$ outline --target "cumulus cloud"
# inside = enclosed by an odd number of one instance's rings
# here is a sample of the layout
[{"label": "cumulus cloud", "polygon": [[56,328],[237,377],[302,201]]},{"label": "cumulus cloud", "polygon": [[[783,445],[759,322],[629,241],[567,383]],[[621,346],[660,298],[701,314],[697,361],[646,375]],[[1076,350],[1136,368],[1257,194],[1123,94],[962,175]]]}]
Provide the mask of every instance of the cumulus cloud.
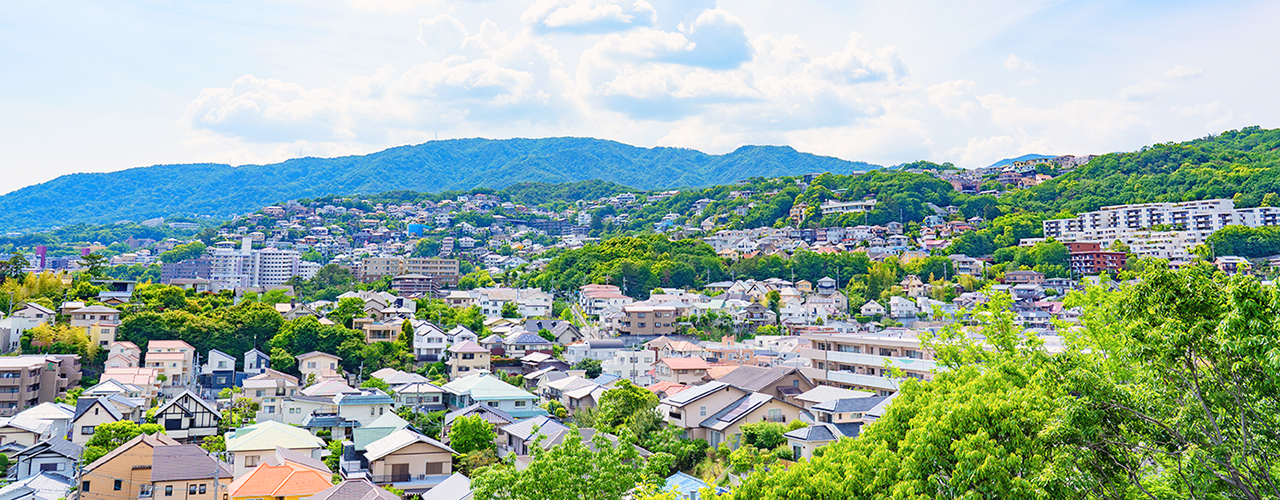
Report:
[{"label": "cumulus cloud", "polygon": [[1187,66],[1177,66],[1172,68],[1164,73],[1164,78],[1172,80],[1178,80],[1195,78],[1203,75],[1203,71],[1199,69]]},{"label": "cumulus cloud", "polygon": [[374,74],[350,79],[338,88],[308,89],[296,84],[246,75],[228,87],[207,89],[190,104],[181,122],[194,130],[205,130],[257,142],[283,142],[301,140],[343,140],[382,141],[397,131],[448,128],[466,122],[508,123],[515,121],[530,123],[555,122],[578,108],[567,100],[571,83],[560,64],[555,49],[535,41],[527,32],[511,34],[486,21],[473,36],[454,19],[444,14],[423,22],[419,39],[426,44],[456,47],[453,55],[398,71],[386,66]]},{"label": "cumulus cloud", "polygon": [[1018,70],[1033,69],[1033,65],[1028,61],[1021,58],[1015,54],[1011,54],[1004,60],[1004,67],[1009,70]]},{"label": "cumulus cloud", "polygon": [[656,23],[657,13],[653,6],[644,0],[538,0],[523,13],[522,21],[541,32],[563,32],[580,34],[617,32],[640,26],[652,26]]},{"label": "cumulus cloud", "polygon": [[1119,94],[1121,98],[1130,101],[1146,101],[1155,99],[1160,97],[1172,90],[1173,86],[1167,83],[1148,79],[1133,85],[1122,88]]}]

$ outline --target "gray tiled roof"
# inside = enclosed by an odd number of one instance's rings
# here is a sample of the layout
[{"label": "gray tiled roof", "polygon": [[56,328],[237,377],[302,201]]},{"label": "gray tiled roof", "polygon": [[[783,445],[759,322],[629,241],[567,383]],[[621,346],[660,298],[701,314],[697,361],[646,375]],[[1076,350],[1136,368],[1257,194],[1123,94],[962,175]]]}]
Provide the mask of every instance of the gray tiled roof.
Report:
[{"label": "gray tiled roof", "polygon": [[153,461],[151,469],[151,478],[152,482],[202,479],[212,479],[216,476],[227,478],[233,477],[231,471],[225,464],[216,461],[203,449],[196,445],[178,445],[174,446],[160,446],[153,449]]},{"label": "gray tiled roof", "polygon": [[866,412],[874,408],[886,399],[888,396],[874,396],[862,398],[845,398],[828,401],[815,405],[813,409],[833,413],[845,413],[854,412],[861,413]]},{"label": "gray tiled roof", "polygon": [[[396,495],[363,479],[344,481],[310,496],[308,500],[401,500]],[[430,495],[425,498],[434,498]]]}]

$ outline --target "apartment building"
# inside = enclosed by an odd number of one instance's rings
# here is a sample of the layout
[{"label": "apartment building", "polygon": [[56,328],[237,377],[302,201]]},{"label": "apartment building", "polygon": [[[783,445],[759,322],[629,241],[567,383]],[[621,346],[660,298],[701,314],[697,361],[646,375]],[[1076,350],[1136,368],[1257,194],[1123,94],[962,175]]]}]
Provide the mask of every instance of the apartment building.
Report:
[{"label": "apartment building", "polygon": [[1191,250],[1197,245],[1203,244],[1211,234],[1229,225],[1255,227],[1280,225],[1280,207],[1260,207],[1237,209],[1232,199],[1213,199],[1178,203],[1155,203],[1109,206],[1068,219],[1047,220],[1043,222],[1044,237],[1066,242],[1087,241],[1108,244],[1114,241],[1123,241],[1137,255],[1177,260],[1192,258]]},{"label": "apartment building", "polygon": [[622,335],[654,336],[675,334],[676,330],[676,310],[674,306],[630,304],[623,307],[618,329]]},{"label": "apartment building", "polygon": [[876,204],[876,199],[869,199],[860,201],[847,201],[829,200],[821,204],[820,208],[822,215],[866,212],[873,209]]},{"label": "apartment building", "polygon": [[1069,263],[1072,274],[1076,276],[1098,274],[1105,272],[1117,271],[1123,269],[1128,255],[1123,252],[1104,251],[1099,242],[1072,242],[1067,244],[1069,251]]},{"label": "apartment building", "polygon": [[634,299],[621,293],[621,289],[613,285],[589,284],[581,287],[579,293],[579,303],[586,315],[598,316],[607,309],[614,308],[620,308],[633,302]]},{"label": "apartment building", "polygon": [[45,402],[50,402],[66,393],[68,389],[77,386],[81,377],[79,357],[75,355],[21,355],[0,357],[0,417],[8,417]]},{"label": "apartment building", "polygon": [[308,280],[315,276],[321,266],[317,263],[301,260],[301,254],[297,251],[272,248],[253,249],[251,238],[244,238],[238,248],[229,242],[219,242],[210,254],[210,281],[215,290],[245,287],[259,287],[283,284],[295,275]]},{"label": "apartment building", "polygon": [[420,275],[430,277],[436,283],[443,287],[453,287],[457,285],[460,273],[459,261],[455,259],[450,259],[423,257],[377,256],[365,258],[361,264],[360,276],[362,281],[371,282],[389,276],[393,277],[403,275]]},{"label": "apartment building", "polygon": [[207,279],[211,278],[212,268],[212,261],[207,257],[199,257],[178,262],[170,263],[162,263],[161,268],[161,284],[170,284],[176,279]]},{"label": "apartment building", "polygon": [[887,334],[883,332],[872,334],[847,333],[837,334],[802,334],[801,338],[810,341],[810,347],[800,348],[800,357],[810,360],[808,366],[802,368],[802,373],[815,383],[849,389],[869,391],[882,395],[892,394],[898,390],[900,380],[893,377],[893,369],[900,369],[905,377],[929,380],[935,367],[932,353],[923,348],[913,331],[905,331],[900,334]]},{"label": "apartment building", "polygon": [[656,380],[651,372],[656,359],[656,351],[645,349],[639,350],[619,349],[612,352],[612,357],[602,362],[602,372],[626,379],[639,386],[646,387],[653,384]]}]

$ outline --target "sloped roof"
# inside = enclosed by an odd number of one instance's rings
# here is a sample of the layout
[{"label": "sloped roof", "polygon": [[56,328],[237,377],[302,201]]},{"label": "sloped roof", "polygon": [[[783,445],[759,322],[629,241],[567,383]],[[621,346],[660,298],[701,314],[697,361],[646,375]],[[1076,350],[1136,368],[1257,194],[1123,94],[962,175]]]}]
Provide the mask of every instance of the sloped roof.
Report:
[{"label": "sloped roof", "polygon": [[[454,473],[442,482],[431,489],[424,497],[433,500],[465,500],[469,498],[471,494],[471,480],[466,476],[460,473]],[[365,499],[340,499],[343,500],[367,500]],[[340,500],[338,499],[317,499],[320,500]],[[318,495],[311,498],[316,500]]]},{"label": "sloped roof", "polygon": [[[365,479],[347,480],[316,493],[308,498],[308,500],[401,500],[398,496],[381,487],[375,485]],[[436,500],[436,490],[440,485],[439,484],[423,497]],[[470,481],[467,480],[467,491],[470,492]]]},{"label": "sloped roof", "polygon": [[668,397],[690,388],[690,386],[673,382],[664,381],[660,381],[645,388],[655,394],[660,392],[665,393]]},{"label": "sloped roof", "polygon": [[757,393],[752,393],[740,398],[701,422],[700,426],[716,430],[723,430],[734,423],[742,419],[776,398],[767,394]]},{"label": "sloped roof", "polygon": [[177,441],[162,433],[155,434],[141,434],[121,445],[92,463],[85,467],[85,470],[93,470],[97,467],[109,462],[121,454],[136,446],[143,445],[155,448],[181,445]]},{"label": "sloped roof", "polygon": [[305,388],[300,391],[304,396],[334,396],[339,394],[360,392],[358,390],[351,387],[339,379],[325,379],[309,387]]},{"label": "sloped roof", "polygon": [[402,429],[367,445],[365,452],[365,458],[371,462],[377,460],[415,443],[425,443],[453,454],[457,453],[452,448],[436,440],[408,429]]},{"label": "sloped roof", "polygon": [[272,450],[278,447],[294,450],[324,448],[324,441],[304,429],[275,421],[264,421],[256,424],[236,429],[226,437],[226,450],[230,452],[253,450]]},{"label": "sloped roof", "polygon": [[[157,414],[163,413],[170,407],[176,405],[185,399],[192,401],[208,410],[216,415],[221,415],[217,408],[214,404],[204,400],[195,393],[188,389],[184,391],[165,404],[156,409]],[[194,410],[194,408],[189,408],[185,406],[179,406],[184,410],[189,412]]]},{"label": "sloped roof", "polygon": [[199,479],[214,479],[216,467],[218,477],[232,477],[232,472],[226,464],[213,459],[208,452],[196,445],[177,445],[175,446],[161,446],[154,449],[151,470],[151,478],[152,482],[165,481],[175,481]]},{"label": "sloped roof", "polygon": [[784,434],[784,437],[806,442],[827,442],[837,440],[837,432],[826,424],[818,423],[802,428],[790,431]]},{"label": "sloped roof", "polygon": [[42,440],[28,447],[17,453],[18,456],[42,453],[48,451],[77,461],[82,456],[83,450],[81,446],[56,436]]},{"label": "sloped roof", "polygon": [[871,392],[846,389],[825,385],[819,385],[797,396],[796,400],[818,403],[845,398],[851,398],[870,397],[876,395]]},{"label": "sloped roof", "polygon": [[888,396],[873,396],[871,397],[846,398],[831,400],[814,405],[813,409],[834,413],[844,413],[853,412],[862,413],[871,410],[884,401],[888,399]]},{"label": "sloped roof", "polygon": [[116,421],[123,419],[123,415],[119,411],[114,405],[110,404],[107,397],[103,396],[96,398],[78,398],[73,420],[78,420],[84,414],[90,410],[96,405],[101,405],[112,417]]},{"label": "sloped roof", "polygon": [[456,343],[448,348],[448,351],[454,353],[488,353],[489,351],[475,342],[468,340],[458,343]]},{"label": "sloped roof", "polygon": [[470,395],[473,399],[479,401],[512,399],[535,399],[534,395],[524,390],[511,385],[488,373],[480,373],[455,380],[442,387],[445,391],[460,395]]},{"label": "sloped roof", "polygon": [[342,358],[333,354],[325,353],[317,351],[313,351],[297,356],[296,359],[300,361],[314,357],[330,357],[335,358],[340,361]]},{"label": "sloped roof", "polygon": [[702,385],[691,387],[680,392],[663,399],[662,403],[677,407],[681,407],[718,391],[725,390],[740,390],[718,381],[713,381]]},{"label": "sloped roof", "polygon": [[780,366],[765,368],[754,366],[742,366],[718,379],[718,381],[729,384],[749,392],[757,392],[765,390],[793,372],[797,372],[800,370],[794,367]]},{"label": "sloped roof", "polygon": [[18,498],[38,500],[55,500],[68,497],[68,490],[73,480],[63,475],[50,472],[40,472],[37,474],[29,477],[6,485],[0,489],[0,498]]},{"label": "sloped roof", "polygon": [[500,429],[504,432],[522,441],[528,441],[539,435],[549,435],[558,432],[570,429],[557,421],[547,416],[539,416],[508,425]]},{"label": "sloped roof", "polygon": [[382,415],[368,425],[353,429],[352,434],[352,439],[354,447],[356,451],[362,451],[366,450],[368,445],[381,439],[397,431],[410,427],[410,423],[401,418],[393,412]]},{"label": "sloped roof", "polygon": [[500,426],[515,422],[515,418],[504,412],[482,403],[476,403],[466,407],[450,412],[445,415],[444,421],[445,425],[449,425],[457,418],[463,416],[477,414],[481,416],[488,422]]},{"label": "sloped roof", "polygon": [[280,496],[307,495],[314,492],[320,492],[332,486],[331,478],[332,474],[329,470],[319,470],[291,460],[283,463],[261,463],[250,472],[236,479],[228,488],[232,497],[259,496],[276,497]]}]

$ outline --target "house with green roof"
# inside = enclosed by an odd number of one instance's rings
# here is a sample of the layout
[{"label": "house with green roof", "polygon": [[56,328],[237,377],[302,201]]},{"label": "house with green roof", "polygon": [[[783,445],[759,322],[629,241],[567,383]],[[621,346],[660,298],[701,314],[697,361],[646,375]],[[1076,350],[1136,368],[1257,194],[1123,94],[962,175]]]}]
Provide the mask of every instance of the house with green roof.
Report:
[{"label": "house with green roof", "polygon": [[479,403],[499,410],[518,419],[547,415],[546,411],[537,407],[538,397],[522,389],[506,383],[489,372],[481,372],[454,380],[444,386],[446,404],[450,409],[455,410]]},{"label": "house with green roof", "polygon": [[250,472],[264,459],[274,455],[277,447],[284,448],[315,459],[320,459],[325,447],[324,441],[305,429],[274,421],[264,421],[256,424],[235,429],[225,435],[226,450],[234,456],[233,471],[236,478]]}]

